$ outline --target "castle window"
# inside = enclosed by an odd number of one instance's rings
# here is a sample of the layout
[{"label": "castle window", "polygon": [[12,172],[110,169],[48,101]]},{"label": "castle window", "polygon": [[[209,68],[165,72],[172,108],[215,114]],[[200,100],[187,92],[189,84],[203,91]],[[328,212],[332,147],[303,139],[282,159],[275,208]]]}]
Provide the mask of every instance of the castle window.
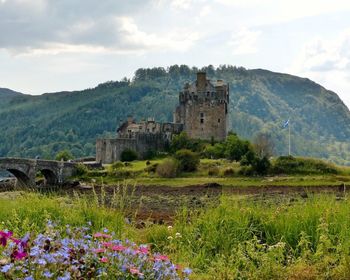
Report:
[{"label": "castle window", "polygon": [[204,122],[204,113],[200,113],[200,123],[203,124]]},{"label": "castle window", "polygon": [[200,119],[200,123],[203,124],[204,123],[204,119]]},{"label": "castle window", "polygon": [[221,121],[219,117],[218,122],[219,124]]}]

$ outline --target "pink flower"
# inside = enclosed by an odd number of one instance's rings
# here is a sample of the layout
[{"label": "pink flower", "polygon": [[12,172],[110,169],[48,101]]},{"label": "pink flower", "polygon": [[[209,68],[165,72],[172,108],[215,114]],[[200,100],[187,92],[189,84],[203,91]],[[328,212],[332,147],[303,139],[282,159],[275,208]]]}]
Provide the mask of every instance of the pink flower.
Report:
[{"label": "pink flower", "polygon": [[103,246],[109,248],[107,247],[112,247],[113,245],[113,243],[111,242],[102,242],[102,244]]},{"label": "pink flower", "polygon": [[143,276],[144,274],[140,272],[137,268],[133,267],[130,267],[129,269],[130,273],[134,275]]},{"label": "pink flower", "polygon": [[103,248],[97,248],[92,251],[95,253],[104,253],[105,251],[105,249]]},{"label": "pink flower", "polygon": [[123,251],[127,249],[127,247],[120,245],[116,245],[111,248],[113,251]]},{"label": "pink flower", "polygon": [[98,232],[99,233],[95,233],[93,236],[96,238],[109,238],[107,239],[112,238],[112,236],[107,234]]},{"label": "pink flower", "polygon": [[142,247],[138,247],[140,248],[136,250],[137,253],[148,254],[149,253],[149,249],[146,247],[140,246]]},{"label": "pink flower", "polygon": [[25,258],[26,256],[27,258],[27,253],[22,251],[15,251],[13,254],[14,258],[17,260],[21,260]]},{"label": "pink flower", "polygon": [[13,233],[9,231],[9,232],[0,231],[0,244],[5,247],[7,244],[7,240],[11,237]]},{"label": "pink flower", "polygon": [[158,255],[153,258],[157,261],[168,261],[169,259],[169,257],[165,255]]},{"label": "pink flower", "polygon": [[108,263],[109,260],[107,259],[109,258],[103,257],[100,259],[100,262],[104,263]]}]

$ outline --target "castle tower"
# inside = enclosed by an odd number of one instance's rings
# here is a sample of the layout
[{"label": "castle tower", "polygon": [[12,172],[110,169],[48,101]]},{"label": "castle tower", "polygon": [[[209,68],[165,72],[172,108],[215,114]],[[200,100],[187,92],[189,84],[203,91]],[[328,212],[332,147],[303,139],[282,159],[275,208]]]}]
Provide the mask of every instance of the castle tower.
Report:
[{"label": "castle tower", "polygon": [[197,80],[191,84],[186,83],[183,90],[179,94],[179,104],[174,114],[174,122],[184,124],[184,131],[192,138],[197,138],[209,140],[213,138],[216,140],[224,140],[227,135],[228,120],[229,86],[219,79],[215,84],[208,80],[205,72],[197,72]]}]

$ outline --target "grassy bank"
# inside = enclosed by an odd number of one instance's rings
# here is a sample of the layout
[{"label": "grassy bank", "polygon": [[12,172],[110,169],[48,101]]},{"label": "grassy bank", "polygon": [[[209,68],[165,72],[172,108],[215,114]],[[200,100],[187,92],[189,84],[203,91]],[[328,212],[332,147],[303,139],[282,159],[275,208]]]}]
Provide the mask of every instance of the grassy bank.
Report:
[{"label": "grassy bank", "polygon": [[153,249],[170,255],[174,261],[189,266],[194,269],[193,279],[350,279],[350,202],[347,197],[340,199],[332,195],[309,195],[309,199],[297,198],[276,198],[265,200],[228,196],[222,197],[220,205],[209,207],[205,209],[191,211],[180,209],[171,229],[166,225],[155,225],[146,222],[144,227],[140,229],[136,221],[127,222],[124,218],[123,209],[113,209],[105,207],[95,199],[89,200],[77,197],[60,197],[53,195],[43,195],[32,193],[26,193],[11,197],[2,193],[0,200],[0,227],[13,230],[19,236],[29,231],[40,232],[49,219],[58,222],[64,232],[66,224],[82,226],[91,221],[93,229],[97,231],[107,227],[121,238],[129,238],[137,242],[150,244]]}]

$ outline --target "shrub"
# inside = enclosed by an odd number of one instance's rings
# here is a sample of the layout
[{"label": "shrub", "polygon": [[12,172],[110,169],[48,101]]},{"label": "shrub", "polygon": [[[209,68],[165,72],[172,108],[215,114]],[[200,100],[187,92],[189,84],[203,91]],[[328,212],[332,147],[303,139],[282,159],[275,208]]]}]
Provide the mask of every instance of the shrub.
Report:
[{"label": "shrub", "polygon": [[130,149],[125,149],[121,154],[121,161],[124,162],[128,162],[136,160],[138,158],[138,154],[134,150]]},{"label": "shrub", "polygon": [[256,158],[252,164],[252,168],[255,174],[256,173],[258,175],[265,175],[269,172],[271,165],[271,164],[267,157],[262,157],[264,158]]},{"label": "shrub", "polygon": [[179,162],[180,170],[183,171],[189,172],[197,170],[198,166],[200,162],[198,154],[186,149],[184,149],[176,152],[175,157]]},{"label": "shrub", "polygon": [[232,168],[226,168],[223,173],[223,175],[229,177],[229,176],[233,176],[235,173],[234,169]]},{"label": "shrub", "polygon": [[83,176],[87,174],[89,170],[88,167],[81,163],[80,163],[76,165],[75,170],[75,175],[78,176]]},{"label": "shrub", "polygon": [[256,154],[253,152],[255,151],[249,150],[242,158],[240,161],[240,165],[244,166],[251,165],[257,160]]},{"label": "shrub", "polygon": [[168,159],[163,160],[163,162],[159,164],[158,165],[156,168],[157,175],[160,177],[167,178],[173,178],[177,175],[179,167],[179,163],[177,160],[170,158],[166,158]]},{"label": "shrub", "polygon": [[220,171],[218,167],[216,166],[212,166],[214,167],[210,167],[208,170],[208,176],[218,176]]},{"label": "shrub", "polygon": [[227,137],[225,144],[225,157],[231,160],[240,161],[244,155],[248,153],[249,151],[253,149],[250,143],[247,141],[240,139],[236,134],[232,134]]},{"label": "shrub", "polygon": [[204,149],[202,153],[202,154],[205,158],[209,158],[216,159],[223,158],[224,156],[225,151],[225,147],[222,143],[218,143],[214,145],[207,145]]},{"label": "shrub", "polygon": [[281,156],[275,160],[272,166],[272,172],[275,174],[336,174],[339,172],[334,165],[323,161],[318,159],[306,158],[296,158],[292,156]]}]

